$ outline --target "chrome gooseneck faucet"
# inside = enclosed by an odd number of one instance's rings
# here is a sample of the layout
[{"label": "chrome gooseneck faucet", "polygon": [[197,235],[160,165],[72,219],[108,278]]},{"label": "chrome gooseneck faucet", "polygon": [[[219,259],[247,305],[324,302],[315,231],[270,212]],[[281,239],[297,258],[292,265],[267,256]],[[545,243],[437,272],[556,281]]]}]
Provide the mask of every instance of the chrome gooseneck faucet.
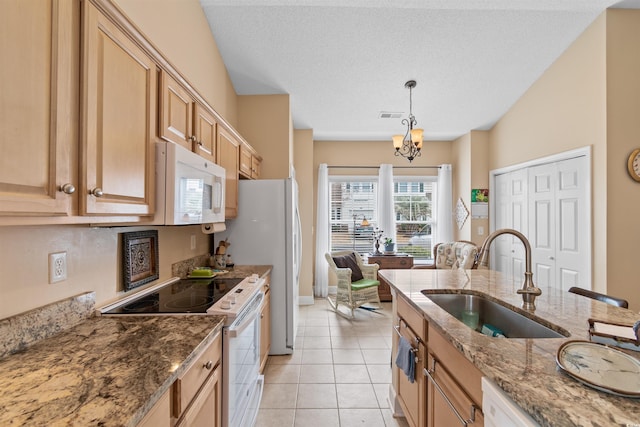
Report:
[{"label": "chrome gooseneck faucet", "polygon": [[526,268],[524,275],[524,280],[523,287],[516,292],[522,295],[523,299],[523,308],[526,310],[535,310],[535,298],[542,294],[542,290],[534,285],[532,278],[533,276],[531,263],[531,247],[529,242],[525,236],[517,230],[509,229],[499,229],[490,234],[484,241],[480,250],[476,256],[479,265],[487,266],[487,259],[490,245],[496,237],[505,234],[510,234],[521,240],[525,248]]}]

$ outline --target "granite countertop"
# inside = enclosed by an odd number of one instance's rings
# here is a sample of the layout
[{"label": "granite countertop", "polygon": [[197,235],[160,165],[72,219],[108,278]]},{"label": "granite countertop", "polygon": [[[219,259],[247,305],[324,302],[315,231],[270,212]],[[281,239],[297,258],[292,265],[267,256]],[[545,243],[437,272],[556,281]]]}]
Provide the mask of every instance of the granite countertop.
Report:
[{"label": "granite countertop", "polygon": [[46,426],[59,425],[86,426],[90,425],[127,426],[136,425],[195,357],[221,330],[224,318],[220,316],[188,316],[175,316],[93,317],[66,331],[37,343],[25,350],[0,359],[0,425],[23,425]]},{"label": "granite countertop", "polygon": [[507,395],[543,426],[627,426],[640,424],[640,400],[612,395],[587,387],[560,371],[556,364],[556,353],[561,344],[570,340],[588,340],[588,318],[631,325],[640,318],[640,314],[554,288],[542,288],[543,294],[536,299],[536,309],[534,315],[570,332],[571,336],[567,338],[521,339],[504,339],[488,337],[472,330],[427,298],[421,291],[425,290],[455,293],[461,291],[482,293],[516,307],[521,308],[523,298],[516,293],[522,282],[512,283],[497,272],[489,270],[438,270],[417,269],[413,270],[380,270],[380,275],[415,307],[423,312],[425,319],[436,328],[470,361],[486,376],[504,390]]},{"label": "granite countertop", "polygon": [[[135,426],[182,373],[197,354],[213,340],[223,327],[224,316],[183,315],[141,316],[93,316],[95,308],[95,293],[89,292],[5,319],[0,319],[0,425],[31,425],[35,426],[72,425]],[[244,278],[256,273],[263,277],[271,271],[271,266],[241,265],[231,269],[221,277]]]}]

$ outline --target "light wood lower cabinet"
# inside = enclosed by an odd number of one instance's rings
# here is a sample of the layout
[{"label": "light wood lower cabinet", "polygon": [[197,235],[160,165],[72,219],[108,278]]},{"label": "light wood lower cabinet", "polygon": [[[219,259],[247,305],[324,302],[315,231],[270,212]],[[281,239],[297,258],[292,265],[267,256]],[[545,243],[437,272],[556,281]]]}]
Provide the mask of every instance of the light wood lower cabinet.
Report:
[{"label": "light wood lower cabinet", "polygon": [[427,402],[429,427],[452,426],[484,426],[484,418],[482,412],[482,405],[481,372],[449,343],[437,330],[430,326],[428,333],[429,338],[428,343],[429,350],[427,371],[428,383],[428,398]]},{"label": "light wood lower cabinet", "polygon": [[155,182],[155,151],[154,142],[156,125],[157,93],[157,68],[153,60],[121,30],[89,1],[84,1],[83,6],[83,46],[80,153],[81,175],[79,202],[81,215],[150,215],[154,213]]},{"label": "light wood lower cabinet", "polygon": [[171,427],[170,408],[170,403],[171,389],[167,390],[153,407],[137,425],[137,427]]},{"label": "light wood lower cabinet", "polygon": [[[414,382],[410,381],[403,371],[398,369],[398,383],[396,391],[398,400],[408,423],[412,427],[424,427],[426,423],[426,385],[423,373],[424,363],[427,356],[425,323],[421,314],[402,298],[398,298],[397,302],[396,327],[401,336],[408,340],[414,350],[413,356],[417,358]],[[394,334],[395,339],[399,340],[398,334]],[[394,354],[394,367],[396,358]]]},{"label": "light wood lower cabinet", "polygon": [[261,316],[260,323],[260,372],[263,373],[268,359],[271,341],[270,326],[271,295],[270,292],[270,274],[266,280],[263,289],[265,296],[262,304],[260,316]]},{"label": "light wood lower cabinet", "polygon": [[220,426],[222,417],[221,399],[222,391],[221,387],[222,367],[221,353],[222,349],[222,335],[220,332],[214,339],[196,358],[183,374],[172,385],[171,415],[173,420],[177,420],[175,425],[183,427]]}]

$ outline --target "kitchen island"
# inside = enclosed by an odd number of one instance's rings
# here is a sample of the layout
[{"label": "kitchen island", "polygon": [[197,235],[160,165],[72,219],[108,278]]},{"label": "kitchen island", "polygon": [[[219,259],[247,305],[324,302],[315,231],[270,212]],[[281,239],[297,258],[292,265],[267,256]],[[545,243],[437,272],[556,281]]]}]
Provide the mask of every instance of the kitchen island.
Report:
[{"label": "kitchen island", "polygon": [[471,329],[434,303],[420,291],[450,293],[466,292],[485,295],[517,308],[522,306],[522,297],[515,292],[523,285],[519,280],[513,283],[497,272],[489,270],[380,270],[380,275],[392,286],[397,298],[402,298],[421,313],[430,326],[436,329],[445,339],[486,377],[498,385],[512,400],[542,426],[627,426],[640,424],[640,400],[612,395],[585,386],[560,371],[555,362],[556,353],[561,344],[570,340],[588,340],[588,318],[632,325],[640,316],[634,312],[553,288],[542,288],[542,295],[536,299],[536,308],[532,315],[548,322],[553,329],[568,331],[571,336],[564,338],[524,339],[508,339],[488,337]]}]

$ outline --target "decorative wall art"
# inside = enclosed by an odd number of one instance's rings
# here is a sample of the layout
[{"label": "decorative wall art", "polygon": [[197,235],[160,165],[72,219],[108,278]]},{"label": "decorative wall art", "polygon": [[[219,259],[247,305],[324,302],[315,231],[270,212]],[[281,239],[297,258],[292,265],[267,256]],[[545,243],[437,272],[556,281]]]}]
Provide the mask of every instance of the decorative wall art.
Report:
[{"label": "decorative wall art", "polygon": [[469,212],[461,197],[459,198],[456,205],[455,215],[457,224],[459,229],[461,229],[469,215]]},{"label": "decorative wall art", "polygon": [[151,230],[137,232],[123,233],[123,280],[125,292],[152,281],[158,279],[159,274],[158,234],[157,230]]}]

